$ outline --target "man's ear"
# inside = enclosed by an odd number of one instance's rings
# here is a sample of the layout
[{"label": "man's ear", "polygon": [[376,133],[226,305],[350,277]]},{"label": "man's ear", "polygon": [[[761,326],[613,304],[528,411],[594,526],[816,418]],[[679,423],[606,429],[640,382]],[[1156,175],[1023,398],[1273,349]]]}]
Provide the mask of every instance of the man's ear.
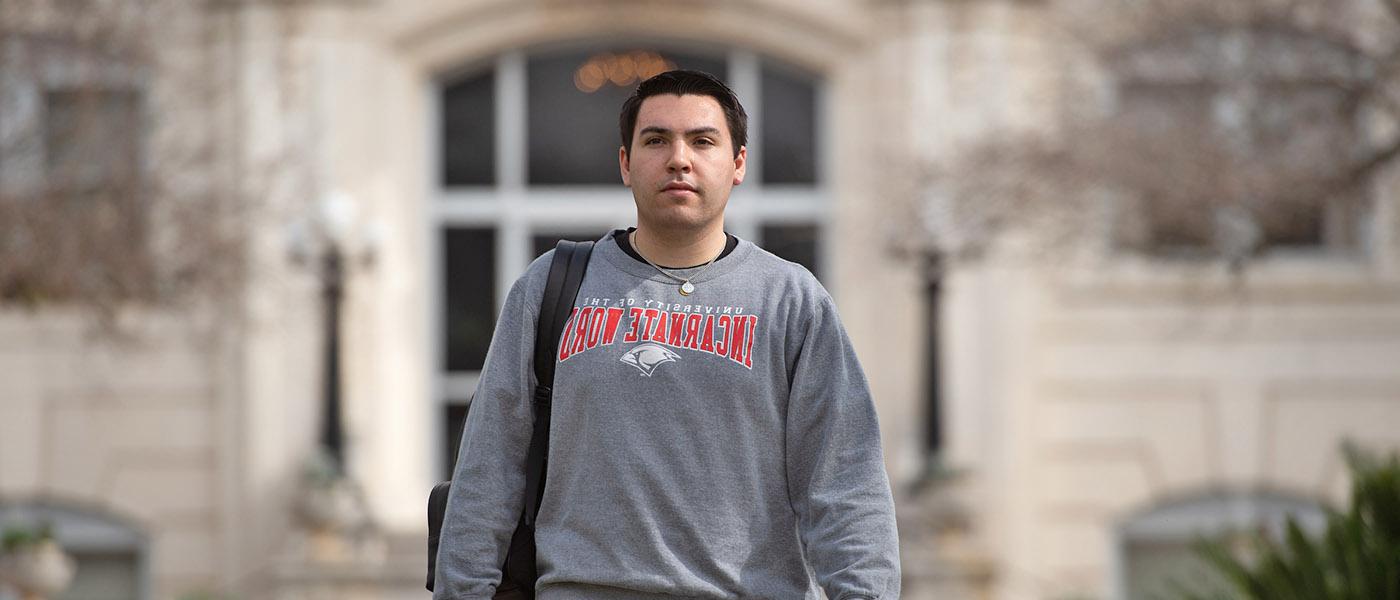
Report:
[{"label": "man's ear", "polygon": [[739,150],[738,154],[735,158],[735,164],[736,168],[733,183],[733,185],[737,185],[741,184],[745,176],[746,170],[746,146],[741,146]]},{"label": "man's ear", "polygon": [[619,146],[619,163],[620,171],[623,183],[625,186],[630,187],[630,169],[629,160],[627,154],[627,148],[624,146]]}]

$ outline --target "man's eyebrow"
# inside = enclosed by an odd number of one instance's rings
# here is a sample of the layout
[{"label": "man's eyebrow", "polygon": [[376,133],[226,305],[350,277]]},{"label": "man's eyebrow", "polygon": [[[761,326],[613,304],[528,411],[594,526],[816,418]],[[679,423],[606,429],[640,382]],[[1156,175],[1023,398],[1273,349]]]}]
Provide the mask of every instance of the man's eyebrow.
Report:
[{"label": "man's eyebrow", "polygon": [[[684,133],[688,136],[707,134],[710,135],[716,135],[720,134],[720,129],[713,127],[701,127],[688,130]],[[655,133],[663,135],[670,135],[673,131],[665,127],[654,126],[647,126],[640,130],[639,135],[644,135],[648,133]]]}]

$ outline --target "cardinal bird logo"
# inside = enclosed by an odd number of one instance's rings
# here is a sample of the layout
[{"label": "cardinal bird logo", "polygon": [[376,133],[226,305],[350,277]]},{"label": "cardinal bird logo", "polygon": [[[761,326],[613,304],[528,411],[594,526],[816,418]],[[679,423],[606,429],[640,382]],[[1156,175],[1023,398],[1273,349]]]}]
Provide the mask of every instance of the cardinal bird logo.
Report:
[{"label": "cardinal bird logo", "polygon": [[657,367],[664,363],[677,361],[681,357],[672,351],[656,344],[646,343],[633,348],[621,357],[620,361],[638,368],[646,376],[650,377]]}]

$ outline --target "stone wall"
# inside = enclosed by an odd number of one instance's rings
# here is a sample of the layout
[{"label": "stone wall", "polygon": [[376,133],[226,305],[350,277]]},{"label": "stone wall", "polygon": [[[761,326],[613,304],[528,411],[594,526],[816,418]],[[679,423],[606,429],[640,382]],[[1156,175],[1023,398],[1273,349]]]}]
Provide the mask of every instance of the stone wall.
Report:
[{"label": "stone wall", "polygon": [[33,502],[83,506],[133,522],[146,537],[151,590],[160,597],[215,586],[220,566],[227,561],[228,460],[224,433],[229,425],[228,398],[218,391],[207,339],[189,324],[170,317],[143,318],[120,339],[93,329],[93,323],[78,315],[46,311],[36,313],[8,310],[0,314],[0,472],[0,502]]}]

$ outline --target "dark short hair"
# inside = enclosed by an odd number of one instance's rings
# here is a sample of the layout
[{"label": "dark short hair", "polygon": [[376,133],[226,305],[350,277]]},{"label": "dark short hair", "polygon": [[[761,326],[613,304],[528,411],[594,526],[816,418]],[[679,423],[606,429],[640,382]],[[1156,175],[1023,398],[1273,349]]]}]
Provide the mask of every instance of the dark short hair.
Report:
[{"label": "dark short hair", "polygon": [[692,70],[672,70],[654,76],[640,83],[634,92],[623,104],[619,120],[622,146],[630,152],[631,145],[641,104],[648,97],[665,94],[680,95],[705,95],[714,98],[720,105],[724,113],[732,142],[734,155],[738,156],[739,149],[747,145],[747,116],[735,93],[719,79],[708,73]]}]

